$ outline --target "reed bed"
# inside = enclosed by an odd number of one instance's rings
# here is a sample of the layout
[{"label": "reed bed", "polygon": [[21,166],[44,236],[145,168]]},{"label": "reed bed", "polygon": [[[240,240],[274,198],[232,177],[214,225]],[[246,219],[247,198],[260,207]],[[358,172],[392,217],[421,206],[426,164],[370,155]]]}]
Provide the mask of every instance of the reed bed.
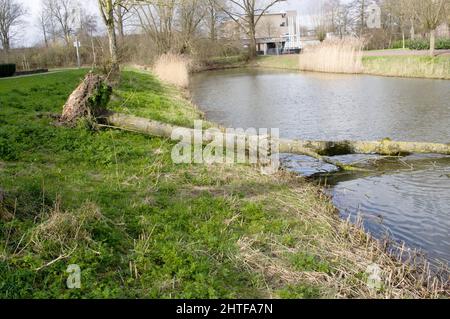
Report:
[{"label": "reed bed", "polygon": [[332,40],[327,40],[320,44],[312,47],[306,48],[304,52],[300,55],[299,62],[300,70],[307,71],[311,71],[331,73],[340,73],[357,74],[363,72],[363,50],[362,52],[363,43],[359,40],[355,38],[344,38],[346,39]]},{"label": "reed bed", "polygon": [[159,79],[165,82],[184,88],[188,87],[189,83],[189,76],[190,62],[187,58],[180,55],[168,53],[160,56],[156,61],[153,67],[153,72],[157,75]]}]

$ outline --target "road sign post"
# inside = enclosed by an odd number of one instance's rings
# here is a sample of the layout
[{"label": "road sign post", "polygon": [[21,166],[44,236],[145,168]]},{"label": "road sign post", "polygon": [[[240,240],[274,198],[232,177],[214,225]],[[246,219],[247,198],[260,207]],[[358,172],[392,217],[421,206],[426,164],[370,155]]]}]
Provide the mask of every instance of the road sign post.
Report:
[{"label": "road sign post", "polygon": [[81,47],[81,43],[77,40],[79,39],[77,37],[76,40],[74,43],[74,47],[76,47],[77,60],[77,64],[78,68],[81,68],[81,61],[79,49]]}]

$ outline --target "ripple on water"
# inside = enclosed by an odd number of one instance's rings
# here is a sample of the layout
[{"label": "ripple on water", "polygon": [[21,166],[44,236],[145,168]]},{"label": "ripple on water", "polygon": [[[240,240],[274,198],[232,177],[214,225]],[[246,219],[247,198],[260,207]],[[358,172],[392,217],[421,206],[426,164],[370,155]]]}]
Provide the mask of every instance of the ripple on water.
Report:
[{"label": "ripple on water", "polygon": [[341,211],[344,217],[360,214],[365,218],[368,230],[378,236],[388,235],[397,241],[403,241],[412,247],[425,251],[430,258],[443,260],[450,264],[450,180],[447,176],[450,167],[443,165],[424,170],[399,172],[395,174],[370,177],[339,183],[334,187],[333,194],[334,202]]}]

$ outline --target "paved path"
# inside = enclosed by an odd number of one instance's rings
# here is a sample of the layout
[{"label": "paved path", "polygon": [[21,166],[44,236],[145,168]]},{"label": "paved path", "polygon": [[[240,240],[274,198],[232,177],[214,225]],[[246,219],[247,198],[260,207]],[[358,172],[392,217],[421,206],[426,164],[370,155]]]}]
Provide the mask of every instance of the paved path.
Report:
[{"label": "paved path", "polygon": [[78,70],[78,68],[65,68],[63,69],[57,69],[49,70],[49,72],[38,73],[34,74],[22,75],[19,76],[5,77],[0,78],[0,80],[13,79],[28,77],[39,76],[47,75],[52,74],[58,73],[66,71],[74,70]]}]

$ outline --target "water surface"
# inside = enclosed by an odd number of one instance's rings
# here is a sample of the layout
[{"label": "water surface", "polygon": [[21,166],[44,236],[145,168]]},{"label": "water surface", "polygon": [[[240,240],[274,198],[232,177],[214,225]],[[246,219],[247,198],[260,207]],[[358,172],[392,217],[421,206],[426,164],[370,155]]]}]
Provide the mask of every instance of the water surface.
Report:
[{"label": "water surface", "polygon": [[[401,141],[416,141],[450,143],[450,82],[442,80],[406,79],[355,75],[341,75],[276,71],[260,71],[242,69],[201,73],[193,77],[191,87],[194,102],[206,113],[208,119],[228,127],[239,128],[279,128],[281,137],[320,140],[379,140],[387,137]],[[362,215],[369,231],[378,237],[388,236],[397,241],[405,241],[410,247],[423,250],[430,259],[439,259],[450,264],[450,157],[431,156],[410,156],[401,160],[395,159],[380,159],[374,156],[348,156],[340,159],[347,162],[364,161],[376,161],[372,172],[363,175],[355,173],[335,176],[329,180],[334,202],[340,210],[343,217]],[[285,166],[309,176],[321,171],[329,171],[332,167],[301,156],[284,156]]]}]

